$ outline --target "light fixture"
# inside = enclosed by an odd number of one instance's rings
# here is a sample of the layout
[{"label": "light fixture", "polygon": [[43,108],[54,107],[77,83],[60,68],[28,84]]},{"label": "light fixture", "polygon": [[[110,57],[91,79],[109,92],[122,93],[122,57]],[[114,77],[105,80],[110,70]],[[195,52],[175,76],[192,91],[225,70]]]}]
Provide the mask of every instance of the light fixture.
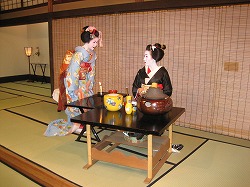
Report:
[{"label": "light fixture", "polygon": [[31,56],[32,52],[32,47],[24,47],[26,56],[29,57]]},{"label": "light fixture", "polygon": [[28,82],[32,82],[32,80],[30,78],[31,74],[30,69],[30,57],[32,53],[32,47],[24,47],[25,53],[28,58],[29,64],[29,78]]}]

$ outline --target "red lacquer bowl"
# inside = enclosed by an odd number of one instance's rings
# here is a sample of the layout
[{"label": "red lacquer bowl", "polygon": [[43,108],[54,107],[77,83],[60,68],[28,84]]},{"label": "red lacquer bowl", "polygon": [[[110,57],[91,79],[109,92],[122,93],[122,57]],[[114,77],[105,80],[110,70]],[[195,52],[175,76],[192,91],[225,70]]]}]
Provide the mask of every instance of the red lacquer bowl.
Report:
[{"label": "red lacquer bowl", "polygon": [[173,106],[173,102],[171,98],[169,97],[167,97],[163,99],[149,99],[141,97],[140,96],[137,100],[137,108],[144,114],[155,115],[159,115],[164,114],[171,110],[171,109]]}]

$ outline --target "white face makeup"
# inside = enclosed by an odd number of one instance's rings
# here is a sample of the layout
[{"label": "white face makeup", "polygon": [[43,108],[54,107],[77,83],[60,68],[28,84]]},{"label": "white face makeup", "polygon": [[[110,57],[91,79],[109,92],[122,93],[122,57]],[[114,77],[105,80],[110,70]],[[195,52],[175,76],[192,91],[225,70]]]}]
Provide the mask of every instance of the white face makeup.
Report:
[{"label": "white face makeup", "polygon": [[98,46],[98,44],[99,38],[95,38],[91,40],[87,45],[88,49],[93,50]]},{"label": "white face makeup", "polygon": [[145,65],[150,66],[150,65],[153,60],[152,55],[151,57],[150,51],[148,51],[146,50],[144,54],[144,59],[143,59],[145,63]]}]

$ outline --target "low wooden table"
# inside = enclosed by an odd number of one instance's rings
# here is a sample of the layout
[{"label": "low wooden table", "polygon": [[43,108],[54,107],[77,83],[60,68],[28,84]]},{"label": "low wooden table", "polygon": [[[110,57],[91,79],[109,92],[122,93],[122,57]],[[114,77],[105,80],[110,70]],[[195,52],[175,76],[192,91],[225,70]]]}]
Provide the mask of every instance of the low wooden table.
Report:
[{"label": "low wooden table", "polygon": [[[177,119],[185,112],[184,108],[173,107],[167,114],[158,116],[145,115],[138,111],[136,113],[129,115],[126,114],[123,107],[120,111],[115,112],[111,112],[102,107],[99,107],[75,117],[71,118],[72,122],[80,123],[87,126],[87,139],[88,159],[88,163],[83,167],[87,169],[93,165],[98,161],[103,161],[141,169],[147,171],[147,177],[144,181],[145,183],[149,183],[157,173],[172,153],[172,126]],[[121,144],[132,146],[147,148],[148,155],[146,159],[135,157],[137,156],[128,156],[119,151],[118,149],[114,150],[114,149]],[[112,132],[110,136],[106,136],[99,142],[93,146],[91,140],[91,127],[95,126],[117,130],[116,132]],[[139,133],[142,133],[147,136],[147,141],[140,143],[132,143],[125,140],[122,131],[127,131]],[[165,135],[161,136],[168,128],[168,136]]]}]

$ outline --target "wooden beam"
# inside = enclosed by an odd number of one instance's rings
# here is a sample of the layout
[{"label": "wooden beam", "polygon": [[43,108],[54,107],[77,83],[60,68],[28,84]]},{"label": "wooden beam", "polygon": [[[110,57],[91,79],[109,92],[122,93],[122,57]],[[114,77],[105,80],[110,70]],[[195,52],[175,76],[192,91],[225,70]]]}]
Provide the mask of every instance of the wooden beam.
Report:
[{"label": "wooden beam", "polygon": [[32,179],[34,181],[43,186],[49,187],[58,186],[78,187],[81,185],[78,185],[64,178],[33,162],[13,152],[2,146],[0,146],[0,161],[14,169],[28,178]]}]

